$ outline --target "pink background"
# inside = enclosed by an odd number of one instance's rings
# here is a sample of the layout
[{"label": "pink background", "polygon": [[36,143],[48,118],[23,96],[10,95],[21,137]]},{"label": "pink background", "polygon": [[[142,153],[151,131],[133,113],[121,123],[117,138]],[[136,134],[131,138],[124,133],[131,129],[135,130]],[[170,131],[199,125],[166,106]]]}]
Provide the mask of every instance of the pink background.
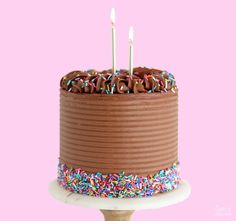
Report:
[{"label": "pink background", "polygon": [[59,81],[62,75],[76,69],[85,69],[90,68],[103,69],[111,67],[111,45],[110,12],[111,7],[116,7],[117,45],[117,67],[122,68],[128,67],[128,27],[134,25],[134,65],[161,68],[174,73],[180,90],[179,119],[179,155],[182,167],[182,177],[188,180],[192,187],[191,197],[183,203],[158,210],[138,211],[133,215],[133,220],[199,220],[203,218],[209,220],[232,220],[235,215],[235,171],[233,171],[236,145],[235,139],[236,111],[235,98],[236,70],[235,66],[236,52],[235,10],[236,5],[234,0],[162,1],[117,1],[68,1],[52,0],[34,1],[28,0],[16,1],[0,1],[0,49],[1,99],[3,103],[0,110],[1,130],[1,175],[0,198],[2,220],[68,220],[102,220],[102,216],[98,210],[65,205],[52,199],[48,193],[48,184],[52,179],[56,178],[59,148]]}]

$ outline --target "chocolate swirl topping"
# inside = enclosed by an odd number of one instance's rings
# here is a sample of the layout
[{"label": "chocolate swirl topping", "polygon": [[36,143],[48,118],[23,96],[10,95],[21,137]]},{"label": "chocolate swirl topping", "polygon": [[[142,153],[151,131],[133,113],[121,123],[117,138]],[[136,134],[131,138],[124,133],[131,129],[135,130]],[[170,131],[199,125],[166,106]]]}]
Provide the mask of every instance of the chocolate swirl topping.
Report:
[{"label": "chocolate swirl topping", "polygon": [[170,91],[174,93],[177,88],[174,76],[166,71],[156,69],[152,69],[144,67],[138,67],[134,68],[134,72],[132,76],[130,76],[128,70],[122,69],[117,71],[116,75],[112,75],[112,70],[105,70],[101,72],[95,70],[79,71],[73,71],[66,75],[62,78],[60,83],[61,89],[74,93],[102,93],[111,94],[116,93],[120,94],[127,93],[160,93]]}]

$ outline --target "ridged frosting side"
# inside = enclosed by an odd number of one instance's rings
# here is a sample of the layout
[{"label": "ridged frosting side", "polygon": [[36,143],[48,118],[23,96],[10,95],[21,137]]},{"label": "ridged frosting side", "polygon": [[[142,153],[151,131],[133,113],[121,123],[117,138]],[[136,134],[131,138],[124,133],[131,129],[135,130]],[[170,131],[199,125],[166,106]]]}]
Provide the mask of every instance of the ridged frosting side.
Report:
[{"label": "ridged frosting side", "polygon": [[61,89],[60,94],[60,162],[65,164],[70,167],[80,168],[92,173],[100,172],[105,174],[110,173],[118,173],[123,170],[127,174],[131,174],[144,175],[153,174],[160,170],[171,167],[172,164],[178,161],[178,151],[177,147],[178,143],[178,90],[174,93],[170,91],[163,93],[118,94],[75,94]]}]

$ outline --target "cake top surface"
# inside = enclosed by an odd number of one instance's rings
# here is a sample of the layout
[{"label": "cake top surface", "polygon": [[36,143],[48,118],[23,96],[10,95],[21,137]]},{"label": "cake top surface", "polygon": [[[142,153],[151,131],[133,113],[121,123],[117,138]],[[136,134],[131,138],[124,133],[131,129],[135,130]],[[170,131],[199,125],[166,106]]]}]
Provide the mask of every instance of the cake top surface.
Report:
[{"label": "cake top surface", "polygon": [[73,93],[86,93],[91,94],[95,93],[100,94],[107,94],[142,93],[164,93],[169,91],[175,93],[177,88],[175,79],[173,75],[169,72],[151,68],[142,67],[134,68],[132,77],[127,70],[123,69],[117,70],[116,74],[113,75],[111,69],[102,71],[91,70],[83,71],[73,71],[61,78],[60,85],[61,89]]}]

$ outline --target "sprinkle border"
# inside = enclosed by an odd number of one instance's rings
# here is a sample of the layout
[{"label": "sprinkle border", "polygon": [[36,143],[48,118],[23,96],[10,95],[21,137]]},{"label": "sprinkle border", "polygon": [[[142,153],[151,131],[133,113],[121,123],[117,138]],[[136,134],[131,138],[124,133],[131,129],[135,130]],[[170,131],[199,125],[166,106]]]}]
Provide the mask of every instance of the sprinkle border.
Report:
[{"label": "sprinkle border", "polygon": [[65,164],[59,162],[58,169],[58,176],[57,180],[60,186],[61,186],[68,191],[85,195],[93,196],[97,197],[116,198],[125,198],[150,197],[158,193],[167,192],[177,188],[180,182],[179,169],[179,163],[175,163],[169,168],[164,169],[159,171],[153,175],[144,176],[132,175],[126,175],[125,172],[105,174],[99,172],[95,173],[86,173],[83,169],[79,168],[70,168]]}]

